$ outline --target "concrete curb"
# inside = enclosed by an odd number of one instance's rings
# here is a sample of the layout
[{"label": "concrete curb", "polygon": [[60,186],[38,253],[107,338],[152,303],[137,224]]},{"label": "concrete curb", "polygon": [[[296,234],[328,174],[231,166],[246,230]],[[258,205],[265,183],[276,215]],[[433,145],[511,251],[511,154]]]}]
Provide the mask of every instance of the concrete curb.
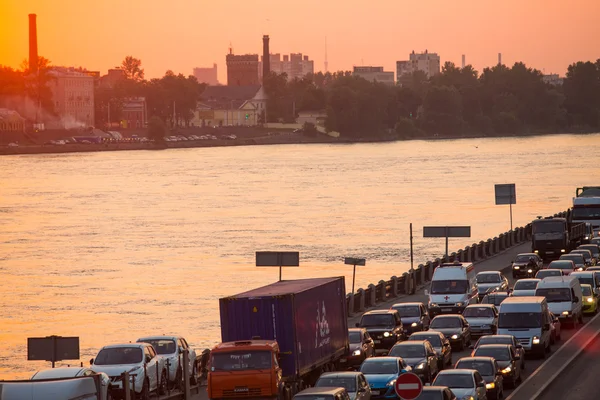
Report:
[{"label": "concrete curb", "polygon": [[[593,318],[576,333],[566,342],[559,347],[557,351],[553,354],[528,377],[506,400],[534,400],[538,398],[543,394],[559,375],[563,373],[575,360],[596,338],[600,333],[600,326],[592,327],[597,324],[600,325],[600,313]],[[533,384],[540,374],[544,374],[544,368],[552,364],[560,366],[557,371],[545,379],[545,381],[533,395],[527,394],[528,384]],[[575,351],[566,361],[562,362],[554,363],[556,357],[560,357],[562,351],[567,352],[573,350]],[[576,345],[574,349],[569,348],[572,343],[585,335],[590,335],[581,345]]]}]

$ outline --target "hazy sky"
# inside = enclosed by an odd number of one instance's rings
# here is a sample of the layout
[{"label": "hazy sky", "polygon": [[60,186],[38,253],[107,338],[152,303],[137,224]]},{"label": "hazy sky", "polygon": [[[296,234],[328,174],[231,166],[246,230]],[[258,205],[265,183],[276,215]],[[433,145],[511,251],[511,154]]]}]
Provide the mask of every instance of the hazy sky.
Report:
[{"label": "hazy sky", "polygon": [[427,50],[440,54],[442,62],[451,61],[460,64],[462,54],[479,70],[496,62],[498,52],[502,52],[505,65],[521,61],[546,72],[564,74],[568,65],[575,60],[595,60],[600,58],[600,0],[419,0],[379,0],[369,1],[347,0],[306,0],[295,2],[288,0],[169,0],[0,0],[0,64],[16,67],[28,56],[28,13],[37,13],[39,54],[49,58],[54,65],[81,66],[106,73],[106,69],[119,65],[126,55],[142,58],[147,77],[160,77],[167,69],[191,75],[193,67],[218,65],[220,82],[226,81],[225,57],[231,41],[235,53],[262,53],[262,34],[270,34],[272,53],[302,52],[315,60],[315,70],[323,70],[326,36],[328,44],[329,70],[351,69],[353,65],[382,65],[388,70],[395,70],[395,61],[407,59],[409,52]]}]

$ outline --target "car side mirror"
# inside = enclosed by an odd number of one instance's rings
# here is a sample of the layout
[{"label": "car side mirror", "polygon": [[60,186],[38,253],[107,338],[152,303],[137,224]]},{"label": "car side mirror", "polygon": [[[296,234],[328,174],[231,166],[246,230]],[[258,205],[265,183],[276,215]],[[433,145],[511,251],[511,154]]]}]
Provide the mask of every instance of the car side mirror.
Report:
[{"label": "car side mirror", "polygon": [[91,358],[90,361],[90,365],[93,365],[94,361],[94,358]]},{"label": "car side mirror", "polygon": [[573,303],[575,303],[579,302],[579,299],[576,295],[573,299]]},{"label": "car side mirror", "polygon": [[360,327],[360,323],[358,321],[356,324],[355,322],[355,327]]}]

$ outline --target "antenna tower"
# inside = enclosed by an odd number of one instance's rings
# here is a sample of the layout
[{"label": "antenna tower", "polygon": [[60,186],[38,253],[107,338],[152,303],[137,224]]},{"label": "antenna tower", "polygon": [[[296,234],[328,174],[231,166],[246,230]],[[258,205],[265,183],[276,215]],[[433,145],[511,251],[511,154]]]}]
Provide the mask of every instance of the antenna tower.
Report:
[{"label": "antenna tower", "polygon": [[325,37],[325,56],[324,65],[325,73],[329,72],[328,71],[328,64],[327,47],[327,37]]}]

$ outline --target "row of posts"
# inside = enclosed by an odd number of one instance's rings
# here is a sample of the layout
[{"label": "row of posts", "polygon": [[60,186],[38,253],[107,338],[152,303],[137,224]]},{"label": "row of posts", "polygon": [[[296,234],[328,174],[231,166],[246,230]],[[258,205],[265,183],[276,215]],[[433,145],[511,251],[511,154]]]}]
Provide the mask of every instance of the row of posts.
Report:
[{"label": "row of posts", "polygon": [[[348,317],[360,312],[382,302],[404,295],[414,294],[417,288],[429,282],[433,276],[433,272],[440,264],[458,261],[467,262],[478,262],[493,256],[515,245],[524,243],[531,240],[532,226],[529,224],[501,234],[497,237],[476,243],[433,261],[428,261],[424,264],[419,264],[413,271],[405,272],[400,277],[392,276],[389,281],[381,280],[376,284],[371,284],[365,289],[360,287],[356,292],[347,294],[347,307]],[[566,217],[566,211],[554,215],[553,217]]]}]

